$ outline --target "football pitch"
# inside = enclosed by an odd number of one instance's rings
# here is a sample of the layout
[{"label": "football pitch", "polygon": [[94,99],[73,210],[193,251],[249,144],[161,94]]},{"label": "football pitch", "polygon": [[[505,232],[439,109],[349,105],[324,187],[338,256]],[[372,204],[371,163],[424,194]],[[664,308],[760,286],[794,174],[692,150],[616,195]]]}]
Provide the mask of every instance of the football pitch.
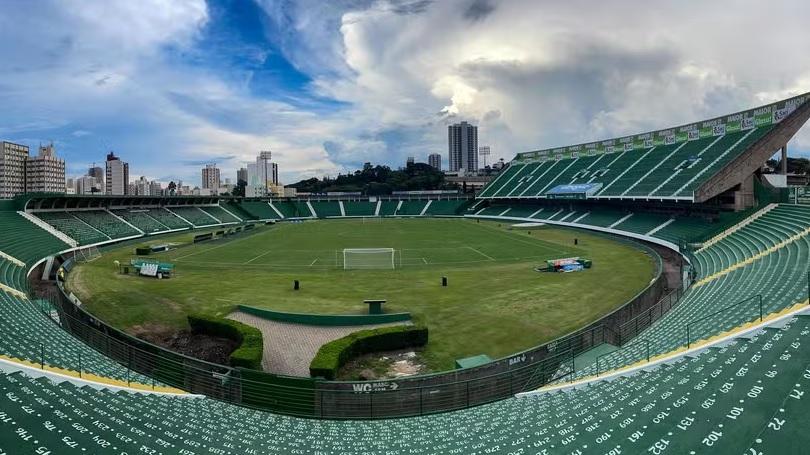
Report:
[{"label": "football pitch", "polygon": [[[562,228],[546,227],[530,231],[514,230],[504,223],[458,219],[358,219],[350,220],[320,220],[261,227],[254,233],[190,246],[190,233],[150,240],[155,244],[171,242],[184,245],[153,257],[176,264],[178,276],[164,281],[117,273],[112,261],[128,262],[132,255],[132,245],[107,250],[101,259],[77,266],[68,277],[68,287],[81,298],[86,308],[105,321],[126,330],[147,326],[186,327],[186,315],[195,311],[227,316],[236,303],[298,313],[361,314],[368,311],[363,299],[385,298],[387,312],[411,312],[415,322],[428,325],[431,338],[421,357],[432,370],[452,369],[455,359],[484,353],[496,359],[550,340],[593,321],[628,300],[647,285],[653,276],[655,259],[631,245],[602,236]],[[382,270],[343,270],[344,248],[393,248],[395,269]],[[564,274],[535,272],[534,268],[549,259],[577,256],[593,259],[594,268],[581,272]],[[440,286],[443,275],[449,279],[449,287]],[[300,280],[301,290],[293,290],[293,280]]]}]

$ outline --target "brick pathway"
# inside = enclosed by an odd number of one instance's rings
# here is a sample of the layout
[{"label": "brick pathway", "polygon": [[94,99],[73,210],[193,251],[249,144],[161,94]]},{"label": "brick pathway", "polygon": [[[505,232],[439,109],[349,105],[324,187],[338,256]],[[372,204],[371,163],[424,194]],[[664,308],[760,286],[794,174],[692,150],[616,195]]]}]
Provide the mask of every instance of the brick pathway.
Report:
[{"label": "brick pathway", "polygon": [[263,333],[263,352],[262,367],[264,371],[272,373],[296,376],[309,376],[309,365],[320,347],[324,344],[360,330],[404,324],[400,322],[374,325],[330,327],[277,322],[264,319],[241,312],[234,312],[227,317],[257,328]]}]

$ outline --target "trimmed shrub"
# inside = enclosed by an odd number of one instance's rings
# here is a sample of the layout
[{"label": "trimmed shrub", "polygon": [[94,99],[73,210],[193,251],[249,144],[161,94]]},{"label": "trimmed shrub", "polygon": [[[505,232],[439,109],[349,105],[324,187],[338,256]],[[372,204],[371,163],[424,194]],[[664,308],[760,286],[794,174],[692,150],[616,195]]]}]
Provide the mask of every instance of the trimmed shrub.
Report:
[{"label": "trimmed shrub", "polygon": [[428,340],[428,327],[409,325],[400,325],[359,331],[350,334],[345,337],[335,340],[322,346],[310,364],[310,377],[320,377],[330,380],[334,380],[339,369],[354,357],[371,352],[387,351],[417,346],[424,346]]},{"label": "trimmed shrub", "polygon": [[239,347],[231,353],[229,358],[231,366],[260,370],[263,352],[263,339],[260,330],[239,322],[214,316],[200,314],[188,315],[188,322],[193,332],[231,339],[239,343]]}]

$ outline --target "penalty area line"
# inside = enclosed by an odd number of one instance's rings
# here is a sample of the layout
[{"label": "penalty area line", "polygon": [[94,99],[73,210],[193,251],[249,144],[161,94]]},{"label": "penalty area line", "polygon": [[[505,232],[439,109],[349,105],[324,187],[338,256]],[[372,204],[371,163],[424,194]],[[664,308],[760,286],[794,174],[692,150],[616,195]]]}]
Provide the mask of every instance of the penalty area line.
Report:
[{"label": "penalty area line", "polygon": [[483,256],[492,261],[496,261],[497,260],[488,255],[472,247],[468,246],[465,247]]},{"label": "penalty area line", "polygon": [[315,258],[309,265],[309,267],[312,267],[318,260],[318,258]]}]

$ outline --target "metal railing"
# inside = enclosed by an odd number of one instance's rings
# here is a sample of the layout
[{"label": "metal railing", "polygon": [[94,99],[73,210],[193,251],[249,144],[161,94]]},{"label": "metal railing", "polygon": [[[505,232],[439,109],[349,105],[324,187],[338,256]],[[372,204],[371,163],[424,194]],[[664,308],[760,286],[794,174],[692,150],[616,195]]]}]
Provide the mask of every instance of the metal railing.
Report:
[{"label": "metal railing", "polygon": [[[687,322],[686,327],[686,343],[687,349],[691,347],[692,337],[690,336],[694,334],[693,326],[704,321],[709,320],[732,309],[739,307],[747,303],[752,302],[756,303],[755,309],[756,307],[758,310],[758,317],[761,322],[763,318],[763,303],[762,296],[758,294],[735,303],[702,317]],[[734,324],[736,326],[748,321],[741,321]],[[713,326],[711,330],[717,331],[717,326]]]}]

